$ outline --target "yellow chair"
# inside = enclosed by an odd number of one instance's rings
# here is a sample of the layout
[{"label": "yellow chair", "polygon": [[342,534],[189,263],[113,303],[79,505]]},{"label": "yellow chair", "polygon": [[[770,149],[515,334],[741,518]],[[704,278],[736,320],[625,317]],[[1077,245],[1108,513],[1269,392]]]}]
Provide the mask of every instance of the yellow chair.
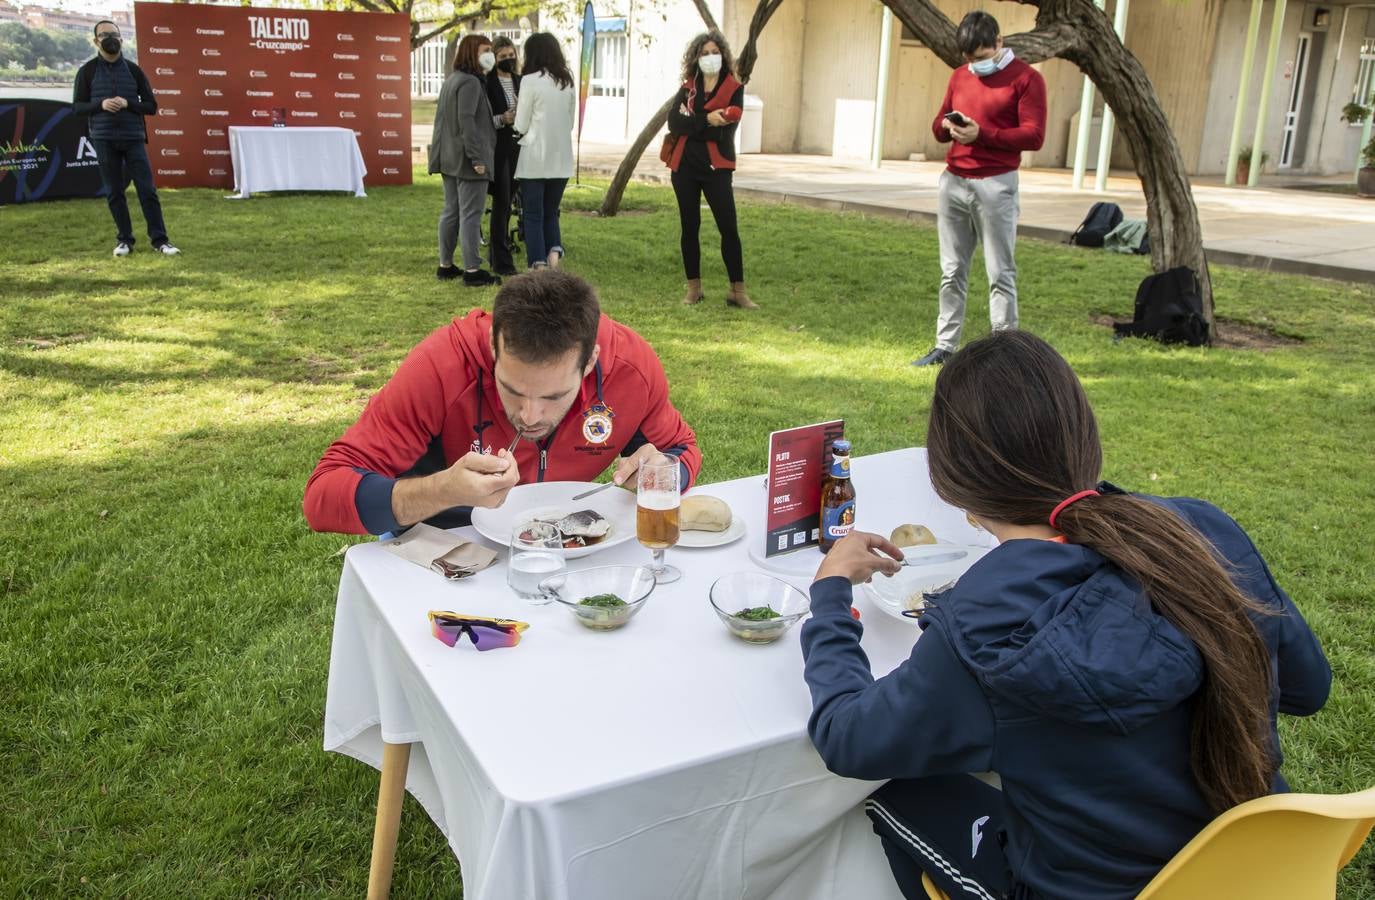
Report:
[{"label": "yellow chair", "polygon": [[[1309,900],[1336,897],[1336,874],[1353,858],[1375,824],[1375,787],[1345,795],[1279,794],[1259,798],[1237,806],[1216,818],[1173,858],[1138,896],[1138,900],[1192,900],[1196,898],[1243,897],[1253,900]],[[922,885],[933,900],[949,899],[923,872]]]}]

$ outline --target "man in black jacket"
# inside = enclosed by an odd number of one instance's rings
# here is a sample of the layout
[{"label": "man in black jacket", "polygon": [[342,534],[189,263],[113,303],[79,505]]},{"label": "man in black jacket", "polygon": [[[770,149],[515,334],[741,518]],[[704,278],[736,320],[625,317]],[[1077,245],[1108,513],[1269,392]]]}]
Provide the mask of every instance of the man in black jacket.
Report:
[{"label": "man in black jacket", "polygon": [[73,113],[89,117],[88,131],[97,156],[110,210],[117,228],[117,242],[113,256],[124,257],[131,252],[135,241],[125,193],[131,178],[134,182],[153,248],[166,255],[177,255],[179,251],[168,238],[146,145],[147,133],[143,117],[156,114],[157,103],[147,78],[138,66],[124,58],[121,51],[122,43],[117,24],[105,19],[95,25],[93,42],[99,54],[79,68],[75,79]]},{"label": "man in black jacket", "polygon": [[489,253],[491,268],[499,275],[516,275],[509,235],[509,225],[514,185],[514,173],[520,147],[512,126],[521,77],[517,70],[517,52],[512,40],[499,35],[493,42],[495,66],[486,76],[486,87],[496,129],[494,176],[489,188],[492,200],[489,230]]}]

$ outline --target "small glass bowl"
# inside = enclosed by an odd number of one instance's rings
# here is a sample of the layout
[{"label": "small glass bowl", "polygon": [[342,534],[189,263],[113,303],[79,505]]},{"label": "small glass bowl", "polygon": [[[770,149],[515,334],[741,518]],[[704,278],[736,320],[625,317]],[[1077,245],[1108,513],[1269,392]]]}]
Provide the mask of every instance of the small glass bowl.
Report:
[{"label": "small glass bowl", "polygon": [[[711,586],[709,599],[716,613],[733,635],[749,643],[770,643],[780,638],[795,624],[808,614],[810,605],[808,596],[791,585],[777,578],[757,572],[742,572],[722,576]],[[767,605],[780,614],[777,618],[756,621],[741,618],[736,614],[742,611]]]},{"label": "small glass bowl", "polygon": [[[656,586],[653,571],[647,566],[605,566],[570,572],[547,579],[540,584],[541,591],[571,611],[580,624],[594,631],[608,631],[620,628],[638,613]],[[581,600],[602,594],[613,594],[626,602],[625,606],[610,608],[592,607],[581,605]]]}]

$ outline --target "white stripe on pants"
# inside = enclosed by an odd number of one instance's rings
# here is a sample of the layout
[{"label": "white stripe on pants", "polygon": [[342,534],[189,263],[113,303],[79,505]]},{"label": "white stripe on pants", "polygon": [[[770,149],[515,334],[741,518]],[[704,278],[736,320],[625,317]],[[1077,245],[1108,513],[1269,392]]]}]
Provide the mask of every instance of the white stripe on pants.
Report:
[{"label": "white stripe on pants", "polygon": [[936,346],[953,353],[958,348],[965,317],[968,274],[975,248],[982,239],[986,272],[990,288],[989,307],[991,327],[995,330],[1018,328],[1016,287],[1015,244],[1019,206],[1018,175],[1016,171],[981,179],[963,178],[945,170],[939,179],[938,222],[941,268]]}]

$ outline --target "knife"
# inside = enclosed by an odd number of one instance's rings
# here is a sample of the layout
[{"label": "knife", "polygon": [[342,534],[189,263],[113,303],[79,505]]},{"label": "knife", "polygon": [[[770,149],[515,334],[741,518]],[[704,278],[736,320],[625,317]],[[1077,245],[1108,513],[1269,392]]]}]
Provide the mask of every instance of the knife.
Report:
[{"label": "knife", "polygon": [[968,551],[962,550],[917,557],[916,559],[903,559],[900,564],[905,567],[921,567],[963,559],[968,555]]}]

